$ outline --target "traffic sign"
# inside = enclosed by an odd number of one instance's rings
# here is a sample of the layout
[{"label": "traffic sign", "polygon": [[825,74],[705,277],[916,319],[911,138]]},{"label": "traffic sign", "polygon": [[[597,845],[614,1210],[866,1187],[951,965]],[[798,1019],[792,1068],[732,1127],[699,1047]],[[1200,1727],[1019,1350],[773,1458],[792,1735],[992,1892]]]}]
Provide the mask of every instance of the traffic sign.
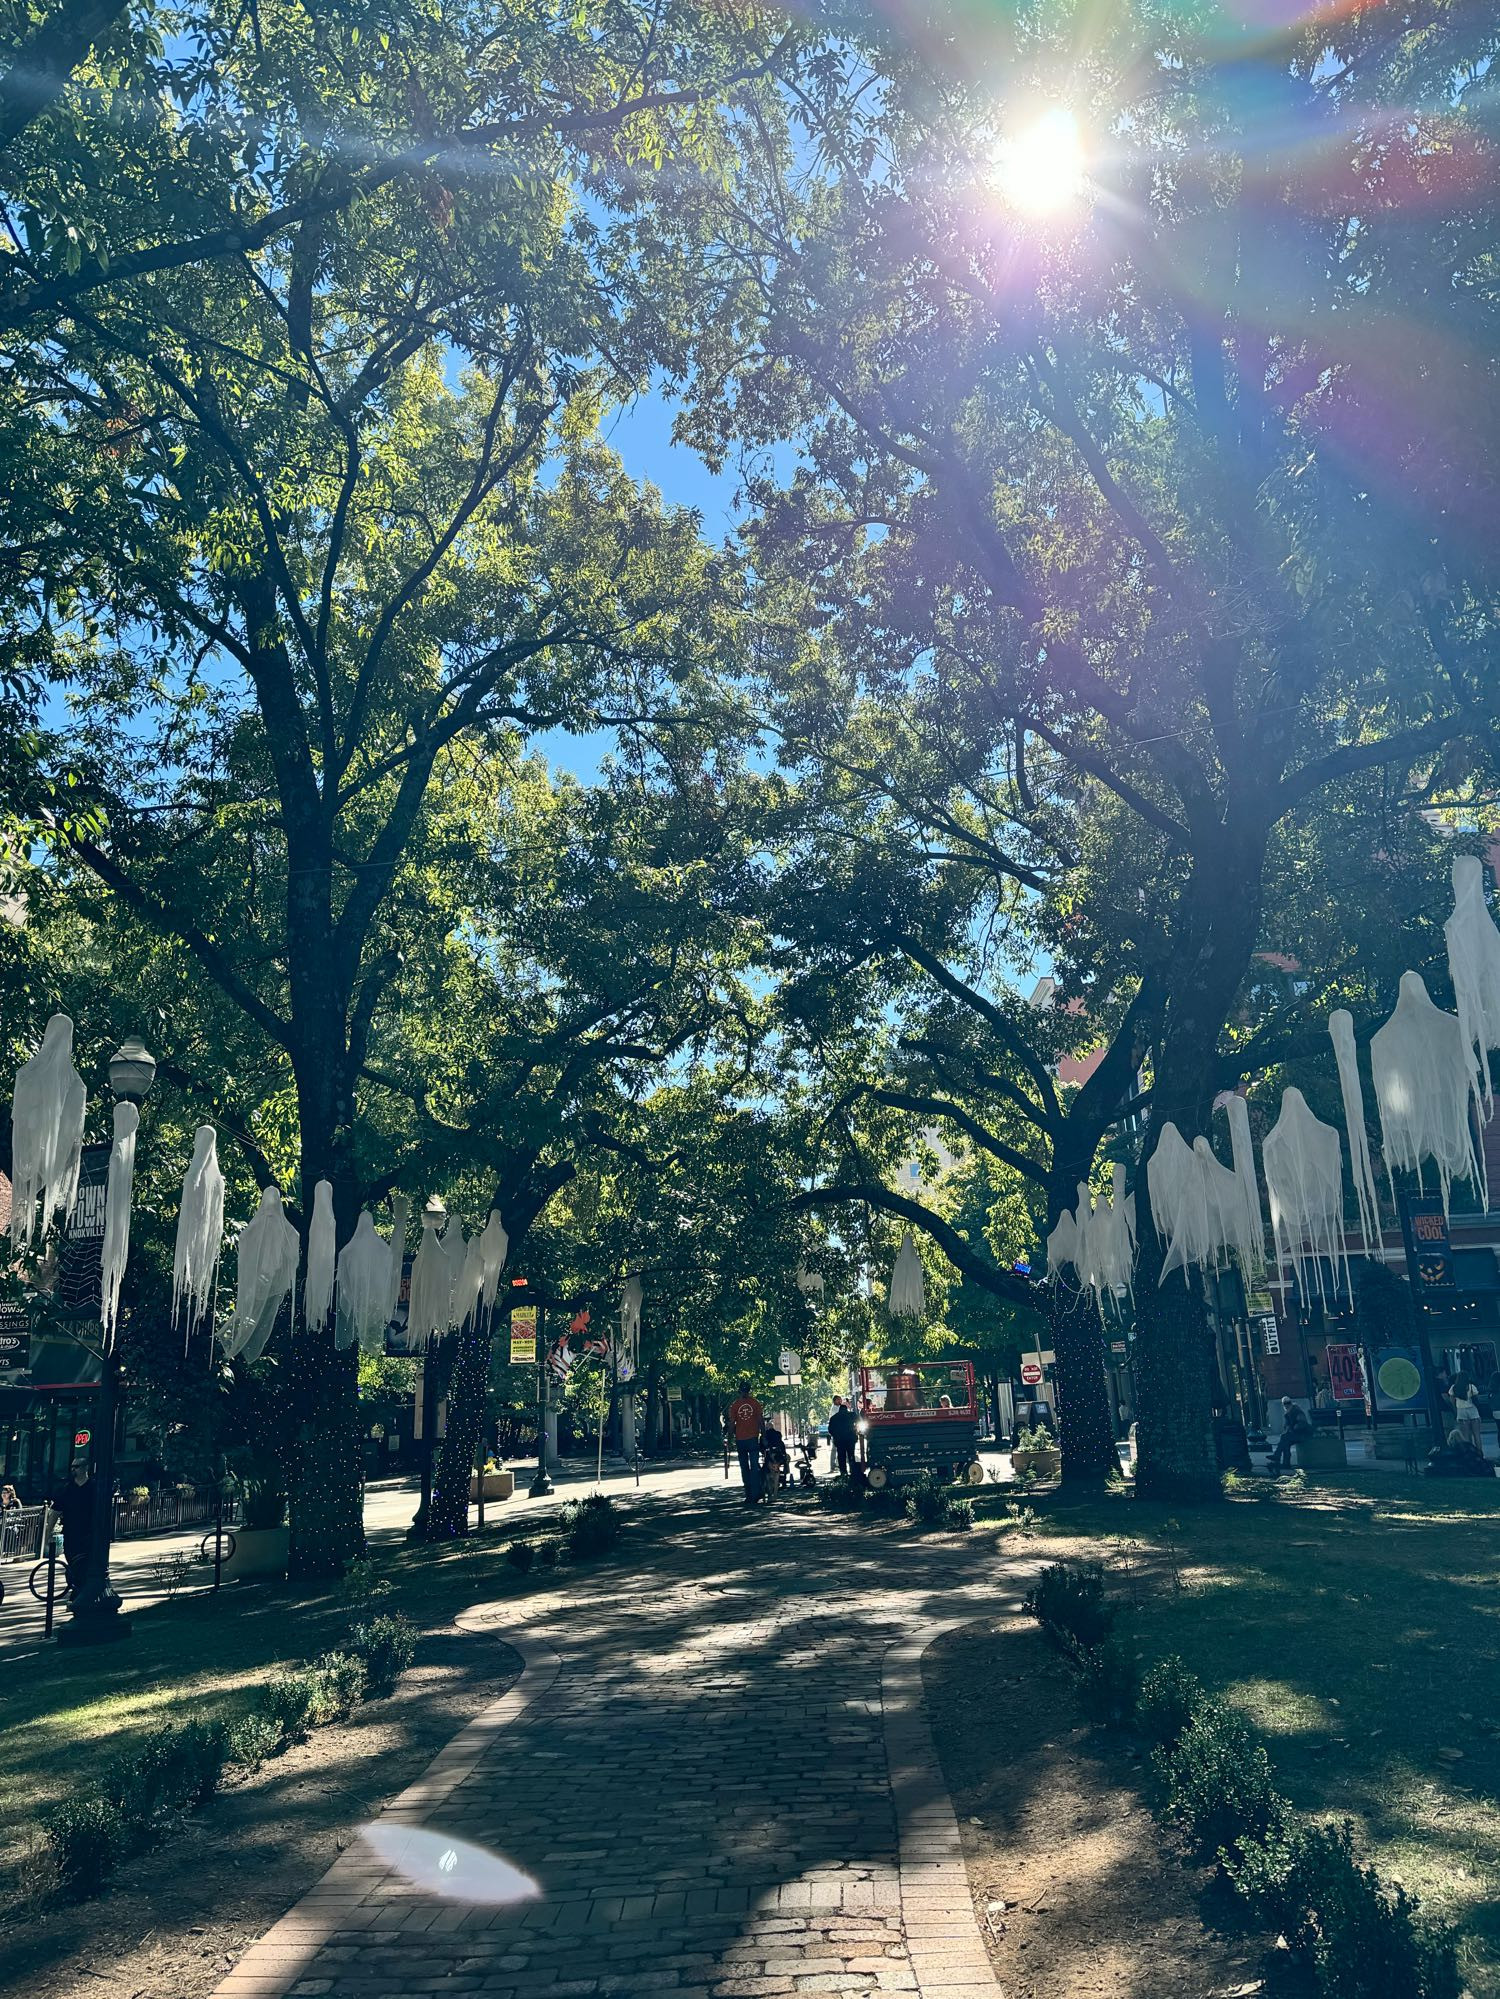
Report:
[{"label": "traffic sign", "polygon": [[1040,1384],[1043,1379],[1043,1369],[1039,1362],[1033,1361],[1024,1361],[1020,1371],[1022,1383],[1028,1386],[1034,1386]]},{"label": "traffic sign", "polygon": [[800,1374],[801,1370],[800,1355],[790,1350],[783,1350],[779,1356],[779,1372],[788,1377]]}]

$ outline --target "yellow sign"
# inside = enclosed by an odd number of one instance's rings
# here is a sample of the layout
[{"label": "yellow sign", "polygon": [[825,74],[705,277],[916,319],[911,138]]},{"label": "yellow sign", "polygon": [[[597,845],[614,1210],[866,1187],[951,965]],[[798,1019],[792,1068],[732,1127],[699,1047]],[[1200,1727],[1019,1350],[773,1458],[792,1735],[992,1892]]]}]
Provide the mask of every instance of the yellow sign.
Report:
[{"label": "yellow sign", "polygon": [[517,1305],[512,1308],[510,1323],[510,1365],[535,1367],[537,1355],[537,1330],[538,1310],[535,1305]]}]

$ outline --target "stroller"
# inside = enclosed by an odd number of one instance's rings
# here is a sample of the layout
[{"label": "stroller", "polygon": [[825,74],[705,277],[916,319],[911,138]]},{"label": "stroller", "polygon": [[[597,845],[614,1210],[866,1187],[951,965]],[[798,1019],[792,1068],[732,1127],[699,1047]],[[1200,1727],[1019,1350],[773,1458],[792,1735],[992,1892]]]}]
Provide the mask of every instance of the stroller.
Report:
[{"label": "stroller", "polygon": [[804,1436],[797,1445],[796,1475],[799,1487],[803,1490],[814,1490],[817,1485],[816,1460],[816,1439]]}]

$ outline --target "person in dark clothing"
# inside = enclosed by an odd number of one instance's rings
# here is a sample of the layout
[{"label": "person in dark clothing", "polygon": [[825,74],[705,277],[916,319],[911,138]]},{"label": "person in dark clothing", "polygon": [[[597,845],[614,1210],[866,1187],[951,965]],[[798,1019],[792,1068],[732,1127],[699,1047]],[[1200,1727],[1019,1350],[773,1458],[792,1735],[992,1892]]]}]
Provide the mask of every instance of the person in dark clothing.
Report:
[{"label": "person in dark clothing", "polygon": [[837,1470],[841,1475],[853,1477],[858,1430],[856,1418],[843,1397],[836,1395],[828,1423],[829,1440],[835,1456]]},{"label": "person in dark clothing", "polygon": [[1312,1426],[1304,1410],[1288,1396],[1282,1396],[1283,1425],[1270,1459],[1270,1468],[1273,1472],[1290,1469],[1292,1448],[1301,1441],[1305,1441],[1312,1436]]},{"label": "person in dark clothing", "polygon": [[70,1591],[76,1590],[82,1582],[92,1549],[94,1533],[95,1480],[83,1461],[73,1463],[69,1480],[60,1490],[53,1503],[55,1513],[62,1530],[66,1579]]}]

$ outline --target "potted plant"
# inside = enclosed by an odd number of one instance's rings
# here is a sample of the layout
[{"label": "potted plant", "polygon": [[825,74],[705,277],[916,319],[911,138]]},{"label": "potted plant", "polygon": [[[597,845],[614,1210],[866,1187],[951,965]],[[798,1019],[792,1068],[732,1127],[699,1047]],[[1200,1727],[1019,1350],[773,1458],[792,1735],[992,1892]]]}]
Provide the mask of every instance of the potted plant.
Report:
[{"label": "potted plant", "polygon": [[289,1553],[289,1529],[286,1523],[287,1496],[280,1476],[267,1468],[259,1466],[235,1479],[241,1506],[241,1523],[233,1529],[234,1547],[222,1564],[223,1579],[261,1575],[284,1576]]},{"label": "potted plant", "polygon": [[[483,1496],[486,1501],[510,1499],[514,1490],[514,1472],[501,1466],[494,1457],[486,1459],[483,1477]],[[471,1503],[480,1497],[479,1475],[476,1471],[470,1475],[469,1496]]]},{"label": "potted plant", "polygon": [[1032,1430],[1022,1430],[1017,1433],[1011,1456],[1013,1474],[1019,1479],[1029,1474],[1046,1478],[1060,1474],[1061,1460],[1059,1447],[1047,1430],[1041,1428]]}]

